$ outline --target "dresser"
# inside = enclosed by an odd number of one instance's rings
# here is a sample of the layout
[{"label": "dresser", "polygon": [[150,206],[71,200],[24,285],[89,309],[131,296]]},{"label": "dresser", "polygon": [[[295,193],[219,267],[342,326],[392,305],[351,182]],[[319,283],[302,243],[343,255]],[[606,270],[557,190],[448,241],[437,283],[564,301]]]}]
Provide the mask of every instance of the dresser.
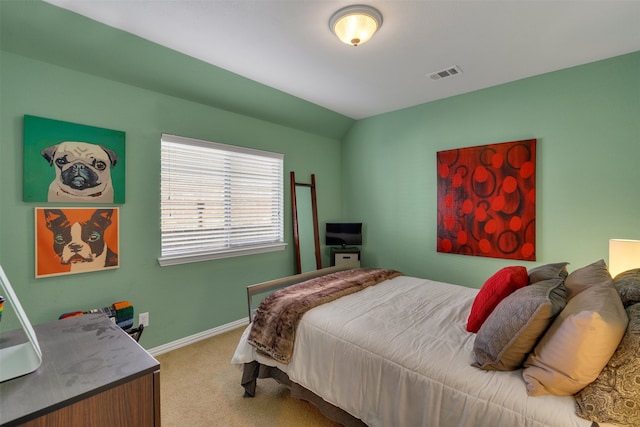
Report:
[{"label": "dresser", "polygon": [[[23,426],[72,427],[160,426],[160,364],[126,333],[102,314],[90,314],[56,321],[34,327],[42,352],[43,360],[41,366],[32,373],[0,383],[0,426]],[[26,338],[21,329],[0,334],[0,347],[6,347],[25,342]]]}]

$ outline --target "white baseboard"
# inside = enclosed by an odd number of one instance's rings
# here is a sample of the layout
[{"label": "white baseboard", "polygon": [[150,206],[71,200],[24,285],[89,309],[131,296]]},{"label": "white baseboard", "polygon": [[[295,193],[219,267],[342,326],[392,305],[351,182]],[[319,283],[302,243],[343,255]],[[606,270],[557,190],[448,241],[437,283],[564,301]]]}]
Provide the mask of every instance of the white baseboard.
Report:
[{"label": "white baseboard", "polygon": [[180,339],[163,345],[152,348],[147,350],[153,357],[197,342],[235,329],[249,324],[249,318],[245,316],[245,318],[214,328],[189,336]]}]

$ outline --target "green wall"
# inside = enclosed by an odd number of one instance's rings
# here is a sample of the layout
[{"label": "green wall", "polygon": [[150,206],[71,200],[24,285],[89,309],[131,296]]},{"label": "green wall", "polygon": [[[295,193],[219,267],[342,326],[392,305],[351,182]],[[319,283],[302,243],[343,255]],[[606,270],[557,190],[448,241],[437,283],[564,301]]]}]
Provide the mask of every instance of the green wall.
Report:
[{"label": "green wall", "polygon": [[[53,321],[61,312],[103,306],[125,298],[134,304],[136,312],[150,312],[150,325],[140,343],[148,349],[246,317],[245,286],[294,272],[288,172],[294,170],[299,181],[316,173],[320,222],[345,219],[365,222],[364,265],[398,268],[408,274],[479,287],[496,269],[514,262],[436,253],[436,199],[435,152],[445,149],[531,138],[538,138],[537,261],[528,265],[567,260],[576,268],[606,256],[609,237],[640,238],[640,163],[640,53],[552,73],[355,122],[338,114],[39,1],[0,1],[0,260],[33,323]],[[283,251],[169,267],[159,267],[159,141],[162,132],[285,153],[285,216],[287,249]],[[126,131],[126,202],[120,206],[120,269],[38,279],[34,278],[34,207],[44,204],[22,202],[23,159],[22,118],[25,114]],[[3,320],[0,326],[8,329],[12,324]],[[329,263],[324,247],[324,265]]]},{"label": "green wall", "polygon": [[[121,300],[131,300],[136,313],[150,312],[150,326],[143,335],[140,344],[149,349],[247,317],[245,286],[292,274],[295,270],[288,171],[295,171],[299,182],[310,182],[310,174],[316,173],[319,222],[338,219],[342,211],[341,193],[340,140],[354,121],[347,117],[89,19],[38,0],[18,1],[0,0],[0,261],[33,324],[55,320],[63,312],[102,307]],[[161,268],[156,261],[160,254],[160,137],[163,132],[177,135],[283,153],[285,173],[285,240],[289,246],[282,251]],[[23,169],[23,118],[26,114],[126,132],[126,202],[120,206],[120,269],[34,279],[34,207],[47,204],[22,202]],[[5,330],[17,327],[17,321],[6,314],[0,326]],[[324,265],[329,265],[328,249],[323,248]]]},{"label": "green wall", "polygon": [[[150,326],[142,336],[141,344],[148,349],[246,317],[246,285],[293,274],[294,264],[288,179],[290,170],[294,170],[299,181],[309,181],[311,173],[316,173],[320,222],[334,219],[340,215],[340,144],[338,140],[294,129],[45,63],[3,51],[1,55],[0,146],[0,261],[32,322],[37,324],[53,320],[63,312],[100,307],[122,300],[131,300],[137,313],[150,312]],[[278,152],[285,154],[285,239],[289,244],[285,251],[160,268],[157,261],[160,251],[159,215],[160,137],[162,132]],[[22,202],[23,114],[33,115],[118,130],[126,132],[126,202],[120,206],[120,269],[114,270],[34,279],[34,207],[47,204]]]},{"label": "green wall", "polygon": [[[571,270],[608,256],[608,239],[613,238],[640,239],[640,52],[543,75],[362,120],[354,124],[343,143],[343,163],[344,209],[349,218],[362,220],[366,225],[363,264],[393,267],[409,274],[478,287],[495,271],[505,265],[518,264],[530,267],[541,263],[569,261]],[[436,253],[436,151],[531,138],[537,138],[537,261],[533,263]]]},{"label": "green wall", "polygon": [[[341,138],[351,125],[354,120],[269,87],[140,38],[39,0],[0,0],[0,43],[3,50],[64,67],[207,105],[332,138]],[[224,43],[223,39],[215,43]]]}]

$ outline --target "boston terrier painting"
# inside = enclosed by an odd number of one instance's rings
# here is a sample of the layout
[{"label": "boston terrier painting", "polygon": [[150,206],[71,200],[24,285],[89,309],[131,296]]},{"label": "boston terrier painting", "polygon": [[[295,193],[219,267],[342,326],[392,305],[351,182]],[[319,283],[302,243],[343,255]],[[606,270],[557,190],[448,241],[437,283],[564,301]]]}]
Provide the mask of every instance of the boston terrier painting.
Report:
[{"label": "boston terrier painting", "polygon": [[69,265],[72,272],[94,271],[107,267],[118,266],[118,255],[108,247],[104,239],[105,230],[112,224],[111,218],[113,214],[113,209],[96,209],[89,219],[83,222],[70,222],[62,209],[45,209],[44,214],[46,226],[52,233],[52,244],[55,252],[59,258],[62,265]]}]

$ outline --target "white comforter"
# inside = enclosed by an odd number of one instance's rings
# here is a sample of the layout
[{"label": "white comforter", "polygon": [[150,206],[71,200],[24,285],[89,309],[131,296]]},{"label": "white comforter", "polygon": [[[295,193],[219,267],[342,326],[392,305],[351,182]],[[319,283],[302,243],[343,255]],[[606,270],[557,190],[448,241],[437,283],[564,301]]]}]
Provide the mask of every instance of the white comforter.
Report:
[{"label": "white comforter", "polygon": [[466,331],[465,326],[472,302],[478,290],[424,279],[403,276],[395,278],[311,310],[302,317],[297,331],[292,361],[287,366],[256,354],[255,349],[246,342],[249,328],[245,331],[231,363],[241,364],[257,360],[264,364],[278,367],[289,375],[290,379],[365,422],[368,426],[483,427],[538,427],[547,426],[570,427],[589,427],[592,423],[576,416],[573,397],[546,396],[528,397],[520,370],[511,372],[484,371],[471,366],[474,335]]}]

